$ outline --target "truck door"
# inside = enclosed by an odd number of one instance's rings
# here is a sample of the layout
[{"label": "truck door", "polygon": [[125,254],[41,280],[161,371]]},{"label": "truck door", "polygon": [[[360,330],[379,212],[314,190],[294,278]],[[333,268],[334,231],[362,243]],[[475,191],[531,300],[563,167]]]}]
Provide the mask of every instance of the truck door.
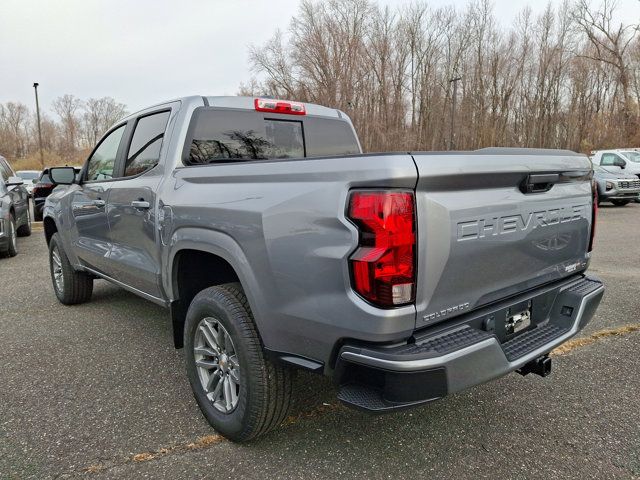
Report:
[{"label": "truck door", "polygon": [[118,169],[121,176],[118,181],[113,183],[108,200],[108,218],[110,229],[110,237],[113,243],[110,256],[114,278],[148,295],[162,299],[160,276],[160,243],[156,220],[157,210],[156,193],[163,176],[163,168],[159,165],[166,127],[171,113],[168,108],[143,115],[132,121],[134,127],[128,137],[127,146]]},{"label": "truck door", "polygon": [[83,264],[104,274],[111,275],[108,258],[111,248],[107,215],[107,200],[116,175],[114,171],[126,124],[115,128],[102,139],[91,155],[84,170],[80,188],[74,192],[71,201],[75,228],[71,229],[72,240],[76,254]]}]

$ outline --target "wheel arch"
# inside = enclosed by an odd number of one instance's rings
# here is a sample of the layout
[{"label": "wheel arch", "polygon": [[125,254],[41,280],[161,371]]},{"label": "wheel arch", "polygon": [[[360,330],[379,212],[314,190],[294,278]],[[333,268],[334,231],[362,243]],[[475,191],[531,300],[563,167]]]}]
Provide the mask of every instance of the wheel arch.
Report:
[{"label": "wheel arch", "polygon": [[205,288],[232,282],[239,282],[244,290],[256,323],[256,328],[260,331],[260,315],[262,300],[255,277],[241,247],[230,237],[223,233],[206,229],[184,228],[175,232],[172,236],[163,274],[163,282],[170,304],[173,329],[174,346],[182,349],[184,321],[190,302],[197,293]]},{"label": "wheel arch", "polygon": [[49,245],[51,239],[54,234],[58,232],[57,227],[53,218],[46,216],[48,217],[44,217],[43,222],[45,237],[47,245]]}]

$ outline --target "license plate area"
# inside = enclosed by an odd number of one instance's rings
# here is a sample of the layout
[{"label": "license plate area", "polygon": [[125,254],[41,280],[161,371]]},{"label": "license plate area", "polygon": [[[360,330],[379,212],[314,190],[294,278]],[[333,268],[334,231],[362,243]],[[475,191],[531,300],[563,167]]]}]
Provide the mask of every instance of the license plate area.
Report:
[{"label": "license plate area", "polygon": [[505,323],[505,332],[507,336],[512,335],[521,331],[524,330],[531,325],[531,313],[530,308],[507,316]]},{"label": "license plate area", "polygon": [[501,342],[505,342],[534,327],[538,323],[544,319],[548,312],[549,305],[546,301],[537,306],[543,308],[534,308],[535,299],[531,299],[514,304],[495,312],[494,314],[488,316],[484,323],[484,329],[496,335]]},{"label": "license plate area", "polygon": [[507,308],[504,314],[502,325],[503,334],[505,339],[510,339],[529,328],[532,324],[532,304],[531,299],[511,306]]}]

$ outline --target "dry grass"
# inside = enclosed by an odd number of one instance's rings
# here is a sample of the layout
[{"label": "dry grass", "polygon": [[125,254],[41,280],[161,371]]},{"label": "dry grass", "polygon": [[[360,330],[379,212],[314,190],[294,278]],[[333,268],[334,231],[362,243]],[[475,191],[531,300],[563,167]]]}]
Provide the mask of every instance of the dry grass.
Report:
[{"label": "dry grass", "polygon": [[133,456],[132,459],[135,462],[142,462],[151,460],[157,457],[159,455],[158,454],[150,452],[142,452],[144,453],[140,453]]},{"label": "dry grass", "polygon": [[[45,167],[58,166],[79,166],[83,164],[89,153],[89,150],[82,150],[73,155],[64,157],[59,155],[54,152],[46,151],[43,152]],[[22,170],[41,170],[42,166],[39,153],[37,152],[24,158],[12,160],[8,159],[10,164],[15,171]]]},{"label": "dry grass", "polygon": [[216,443],[218,443],[224,440],[223,436],[217,435],[207,435],[199,438],[195,441],[186,445],[186,448],[190,450],[194,450],[207,447]]},{"label": "dry grass", "polygon": [[640,331],[640,324],[636,324],[632,325],[628,325],[612,329],[607,329],[596,332],[588,336],[570,340],[555,349],[551,353],[552,356],[559,356],[567,354],[577,348],[592,344],[603,338],[615,336],[619,336],[638,331]]}]

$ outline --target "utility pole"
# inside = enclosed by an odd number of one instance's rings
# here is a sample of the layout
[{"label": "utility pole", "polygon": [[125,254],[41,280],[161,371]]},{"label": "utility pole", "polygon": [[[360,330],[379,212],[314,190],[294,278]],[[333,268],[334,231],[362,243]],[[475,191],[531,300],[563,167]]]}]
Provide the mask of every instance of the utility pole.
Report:
[{"label": "utility pole", "polygon": [[37,121],[38,134],[41,165],[44,170],[44,160],[42,144],[41,125],[38,94],[38,89],[39,83],[35,82],[33,85],[35,92],[36,107]]},{"label": "utility pole", "polygon": [[450,127],[449,150],[454,150],[454,121],[456,109],[457,93],[457,86],[458,82],[463,78],[461,77],[456,77],[449,80],[453,85],[453,90],[451,111],[450,120]]}]

